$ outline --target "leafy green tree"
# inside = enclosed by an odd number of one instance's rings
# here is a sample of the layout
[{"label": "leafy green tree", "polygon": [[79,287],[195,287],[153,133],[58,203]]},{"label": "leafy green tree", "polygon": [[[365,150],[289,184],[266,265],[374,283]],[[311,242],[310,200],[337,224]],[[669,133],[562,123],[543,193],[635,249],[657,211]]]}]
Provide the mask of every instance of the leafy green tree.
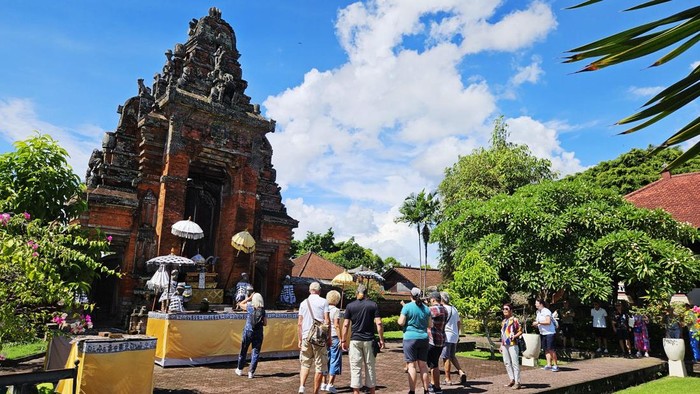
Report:
[{"label": "leafy green tree", "polygon": [[350,239],[344,242],[336,243],[337,251],[332,253],[323,252],[321,255],[331,261],[345,268],[350,269],[362,266],[381,273],[384,265],[382,259],[374,253],[371,249],[365,248],[355,242],[354,237],[351,237]]},{"label": "leafy green tree", "polygon": [[51,313],[59,308],[66,310],[77,306],[75,299],[76,294],[89,293],[91,283],[100,275],[116,274],[99,263],[100,256],[109,249],[108,240],[98,232],[91,237],[78,226],[66,225],[56,222],[46,225],[40,220],[30,220],[29,214],[13,214],[5,213],[0,216],[0,300],[0,343],[16,341],[28,341],[36,338],[42,324],[48,321]]},{"label": "leafy green tree", "polygon": [[[666,165],[681,156],[682,150],[676,147],[672,147],[652,155],[654,148],[650,145],[646,150],[635,148],[613,160],[601,162],[594,166],[580,173],[564,178],[568,180],[579,180],[595,184],[601,187],[612,189],[623,195],[627,194],[659,179]],[[677,174],[700,171],[700,158],[693,158],[678,166],[672,173]]]},{"label": "leafy green tree", "polygon": [[508,136],[507,125],[501,117],[494,121],[494,128],[491,139],[491,146],[487,148],[478,148],[468,155],[459,157],[458,161],[451,167],[445,170],[445,177],[438,187],[438,191],[445,207],[467,199],[486,200],[500,193],[513,194],[519,187],[555,178],[556,173],[551,170],[551,164],[549,160],[537,158],[531,153],[527,145],[517,145],[507,141]]},{"label": "leafy green tree", "polygon": [[[551,170],[551,164],[549,160],[537,158],[531,153],[527,145],[518,145],[508,142],[509,132],[502,116],[495,120],[491,140],[491,146],[487,148],[478,148],[468,155],[460,157],[452,167],[445,170],[445,177],[438,187],[438,191],[442,199],[443,207],[447,208],[466,200],[484,201],[500,193],[511,194],[523,186],[537,183],[555,178],[557,174]],[[442,239],[439,246],[440,256],[440,267],[445,278],[451,278],[457,264],[453,262],[453,250],[457,247],[448,239]],[[446,220],[446,211],[441,211],[441,220]]]},{"label": "leafy green tree", "polygon": [[507,294],[522,291],[548,299],[555,293],[562,290],[577,294],[582,300],[599,299],[611,299],[618,282],[623,280],[635,295],[648,301],[658,296],[660,291],[690,290],[700,274],[700,262],[685,245],[689,245],[700,236],[697,229],[673,220],[669,214],[661,210],[640,209],[629,203],[613,191],[580,182],[549,182],[522,187],[511,196],[502,194],[485,201],[467,200],[446,209],[445,221],[434,229],[434,237],[440,242],[450,242],[454,247],[454,261],[464,264],[465,259],[474,260],[475,253],[490,266],[498,270],[498,279],[507,282]]},{"label": "leafy green tree", "polygon": [[0,209],[4,212],[31,212],[34,218],[49,221],[57,220],[66,222],[86,209],[86,201],[72,198],[82,195],[85,189],[78,176],[74,174],[67,162],[68,152],[61,147],[48,135],[38,133],[26,140],[13,143],[16,151],[0,154]]},{"label": "leafy green tree", "polygon": [[308,231],[304,240],[300,241],[292,240],[292,256],[297,257],[309,252],[313,252],[319,254],[322,252],[329,253],[337,252],[339,249],[335,242],[335,237],[333,229],[329,228],[326,233],[322,234]]},{"label": "leafy green tree", "polygon": [[[650,66],[655,67],[666,63],[692,48],[700,41],[700,6],[693,6],[669,16],[664,16],[659,19],[631,28],[569,51],[570,55],[565,62],[576,62],[596,58],[590,63],[580,71],[593,71],[672,48]],[[645,103],[642,110],[617,122],[621,125],[644,121],[622,133],[625,134],[634,132],[653,124],[696,100],[699,94],[700,65],[694,68],[689,74],[665,89]],[[700,135],[700,116],[696,118],[676,132],[659,146],[658,150],[662,150]],[[672,169],[700,153],[700,141],[671,163],[668,168]],[[670,2],[666,0],[646,0],[640,4],[624,11],[632,11],[654,6],[669,6]],[[577,8],[597,3],[603,0],[588,0],[570,8]]]},{"label": "leafy green tree", "polygon": [[499,277],[499,270],[486,259],[477,251],[473,250],[467,253],[460,262],[454,274],[454,280],[450,283],[449,291],[453,296],[453,303],[460,313],[471,316],[481,320],[488,340],[490,344],[491,358],[494,358],[495,345],[491,339],[489,323],[499,311],[503,301],[507,296],[506,291],[507,287],[506,282]]},{"label": "leafy green tree", "polygon": [[395,258],[391,256],[384,259],[384,271],[388,271],[388,270],[396,267],[400,267],[403,265]]}]

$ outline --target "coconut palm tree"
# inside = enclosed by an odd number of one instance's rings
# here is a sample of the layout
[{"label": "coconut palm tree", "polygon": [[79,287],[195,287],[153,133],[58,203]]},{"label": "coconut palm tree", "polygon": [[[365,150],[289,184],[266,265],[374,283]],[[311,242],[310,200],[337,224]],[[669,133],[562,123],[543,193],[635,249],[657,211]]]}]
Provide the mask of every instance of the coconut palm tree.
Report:
[{"label": "coconut palm tree", "polygon": [[[402,205],[399,209],[401,215],[395,219],[395,222],[406,223],[416,227],[418,236],[419,252],[419,265],[421,272],[421,282],[419,285],[423,290],[425,287],[425,279],[422,270],[425,264],[427,274],[427,246],[430,235],[430,226],[434,225],[435,217],[439,206],[439,202],[434,192],[430,192],[426,193],[425,188],[418,193],[412,193],[405,199]],[[424,252],[425,261],[421,261],[421,252]],[[421,247],[421,237],[422,239],[424,248]]]},{"label": "coconut palm tree", "polygon": [[[695,46],[700,40],[700,6],[694,6],[671,15],[621,32],[568,51],[571,55],[566,58],[565,62],[569,63],[597,57],[579,72],[596,70],[658,52],[670,47],[674,47],[653,63],[652,68],[666,63]],[[617,122],[617,124],[627,124],[643,120],[645,121],[621,133],[632,133],[653,124],[692,102],[700,95],[700,64],[686,76],[662,91],[644,104],[642,110]],[[689,140],[700,135],[700,117],[697,117],[663,142],[654,152]],[[666,167],[670,170],[700,153],[700,141]],[[630,11],[637,10],[666,3],[670,4],[668,0],[642,0],[641,4],[625,10]],[[604,0],[589,0],[569,8],[579,8],[603,1]]]}]

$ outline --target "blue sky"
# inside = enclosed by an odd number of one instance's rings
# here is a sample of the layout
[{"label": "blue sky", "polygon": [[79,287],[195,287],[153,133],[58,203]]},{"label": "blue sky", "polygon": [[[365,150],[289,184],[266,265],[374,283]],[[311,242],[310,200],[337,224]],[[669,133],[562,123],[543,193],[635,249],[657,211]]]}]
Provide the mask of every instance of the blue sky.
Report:
[{"label": "blue sky", "polygon": [[641,1],[608,1],[578,10],[564,10],[577,1],[418,0],[338,1],[319,0],[197,1],[188,0],[99,2],[95,1],[3,1],[0,8],[0,152],[11,150],[13,141],[26,138],[35,129],[51,135],[69,151],[74,171],[83,177],[90,151],[101,146],[102,132],[114,130],[118,122],[117,106],[137,93],[137,78],[148,80],[164,66],[164,52],[187,39],[188,21],[205,16],[210,6],[216,6],[235,31],[248,93],[267,117],[277,120],[277,132],[268,136],[274,148],[273,160],[289,214],[301,222],[295,236],[302,239],[307,231],[323,232],[332,226],[338,239],[354,238],[383,257],[393,256],[405,263],[417,264],[416,230],[392,222],[408,193],[436,189],[445,168],[477,147],[487,144],[494,117],[505,116],[513,142],[526,143],[536,155],[550,159],[561,174],[571,174],[635,148],[658,143],[698,114],[697,103],[653,127],[630,136],[616,136],[622,129],[611,124],[636,110],[656,92],[687,73],[700,59],[696,49],[662,67],[648,69],[655,56],[592,73],[573,74],[586,64],[561,64],[565,51],[687,5],[683,2],[636,12],[619,12]]}]

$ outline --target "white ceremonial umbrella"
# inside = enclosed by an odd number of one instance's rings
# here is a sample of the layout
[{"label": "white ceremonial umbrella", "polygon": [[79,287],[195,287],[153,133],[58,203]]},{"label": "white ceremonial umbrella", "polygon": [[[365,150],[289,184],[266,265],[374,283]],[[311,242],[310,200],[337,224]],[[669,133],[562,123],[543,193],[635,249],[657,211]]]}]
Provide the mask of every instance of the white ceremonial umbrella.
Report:
[{"label": "white ceremonial umbrella", "polygon": [[171,229],[171,233],[179,237],[187,239],[191,239],[195,240],[200,239],[204,237],[204,233],[201,227],[196,223],[189,218],[187,220],[183,220],[179,221],[172,225]]}]

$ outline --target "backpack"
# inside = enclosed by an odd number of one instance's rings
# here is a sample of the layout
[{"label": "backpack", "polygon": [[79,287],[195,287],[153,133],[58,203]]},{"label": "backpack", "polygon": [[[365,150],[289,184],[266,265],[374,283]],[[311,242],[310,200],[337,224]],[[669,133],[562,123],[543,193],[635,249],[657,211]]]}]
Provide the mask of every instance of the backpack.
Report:
[{"label": "backpack", "polygon": [[308,308],[313,320],[313,324],[306,338],[307,342],[313,345],[326,347],[328,342],[329,326],[323,322],[315,319],[311,305],[308,299],[307,300]]},{"label": "backpack", "polygon": [[265,315],[264,310],[263,308],[254,308],[253,315],[252,324],[254,329],[260,327],[263,323],[263,319]]}]

